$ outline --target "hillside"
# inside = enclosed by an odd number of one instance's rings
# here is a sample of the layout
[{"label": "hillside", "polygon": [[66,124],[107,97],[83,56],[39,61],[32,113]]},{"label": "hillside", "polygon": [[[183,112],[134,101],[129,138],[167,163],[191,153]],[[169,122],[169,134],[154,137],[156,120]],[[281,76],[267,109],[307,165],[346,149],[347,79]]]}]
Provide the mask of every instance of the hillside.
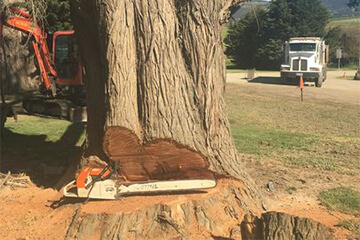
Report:
[{"label": "hillside", "polygon": [[358,12],[356,12],[347,7],[348,0],[322,0],[324,4],[329,10],[334,18],[342,17],[347,16],[360,16],[360,11]]},{"label": "hillside", "polygon": [[[330,11],[331,15],[333,18],[337,18],[353,16],[360,16],[360,11],[357,12],[347,7],[348,0],[321,0],[326,8]],[[234,19],[237,19],[242,16],[253,8],[262,7],[266,7],[268,6],[270,1],[266,0],[255,0],[251,3],[245,3],[233,16]]]}]

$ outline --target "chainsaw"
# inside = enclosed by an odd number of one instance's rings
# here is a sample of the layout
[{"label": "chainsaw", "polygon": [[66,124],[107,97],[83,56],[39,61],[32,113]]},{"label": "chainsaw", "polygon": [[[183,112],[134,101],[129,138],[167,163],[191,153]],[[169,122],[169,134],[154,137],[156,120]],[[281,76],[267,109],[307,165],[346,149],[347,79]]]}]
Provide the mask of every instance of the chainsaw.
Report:
[{"label": "chainsaw", "polygon": [[114,176],[115,171],[109,166],[102,168],[94,168],[88,167],[83,169],[78,176],[77,179],[72,181],[64,187],[64,196],[67,197],[94,199],[103,199],[114,200],[126,195],[143,194],[155,194],[167,192],[172,192],[193,191],[212,188],[216,186],[216,181],[213,179],[198,179],[178,180],[156,181],[134,182],[124,182],[123,180],[119,180]]}]

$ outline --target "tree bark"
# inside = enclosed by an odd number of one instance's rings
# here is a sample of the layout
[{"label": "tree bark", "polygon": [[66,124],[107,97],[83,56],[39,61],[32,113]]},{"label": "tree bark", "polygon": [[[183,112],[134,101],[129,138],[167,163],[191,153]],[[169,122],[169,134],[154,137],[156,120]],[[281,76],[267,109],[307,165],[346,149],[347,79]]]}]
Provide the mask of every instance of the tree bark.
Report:
[{"label": "tree bark", "polygon": [[[198,153],[197,159],[202,156],[208,165],[204,170],[209,169],[218,174],[232,176],[242,180],[245,191],[261,209],[262,205],[260,194],[257,187],[242,167],[230,130],[227,118],[224,99],[226,71],[222,43],[222,24],[227,20],[229,7],[243,0],[235,0],[210,1],[204,0],[191,1],[175,0],[146,0],[142,1],[128,0],[99,0],[95,1],[77,0],[71,2],[72,15],[84,63],[88,111],[87,156],[96,156],[105,161],[117,161],[109,152],[105,153],[103,145],[104,134],[112,125],[127,129],[136,135],[141,145],[145,146],[164,139]],[[129,180],[153,179],[159,172],[136,176],[130,167],[123,174]],[[180,175],[172,168],[166,168],[171,170],[163,173],[169,176]],[[184,175],[191,176],[200,169],[195,167]],[[128,147],[122,156],[131,156],[132,147]],[[148,158],[136,163],[150,161]],[[176,159],[182,158],[181,153]],[[157,152],[161,152],[160,147]]]},{"label": "tree bark", "polygon": [[241,239],[241,230],[240,226],[246,213],[255,214],[252,210],[257,208],[253,200],[247,197],[247,194],[238,182],[230,180],[219,179],[219,187],[212,189],[207,193],[199,194],[184,194],[180,197],[175,195],[150,196],[132,197],[121,200],[117,202],[92,202],[80,206],[73,216],[64,239],[68,240],[75,239],[159,239]]},{"label": "tree bark", "polygon": [[[252,234],[255,230],[244,227],[251,232],[246,232],[240,226],[246,214],[259,214],[265,207],[259,190],[245,171],[238,156],[227,119],[224,99],[226,71],[222,46],[222,25],[228,17],[228,8],[244,0],[141,0],[75,0],[71,2],[72,16],[84,61],[88,111],[87,155],[90,162],[95,158],[94,164],[98,166],[99,160],[120,164],[121,176],[130,181],[173,179],[180,177],[210,178],[214,174],[231,176],[241,180],[225,180],[218,176],[218,186],[203,195],[152,196],[141,198],[135,207],[120,209],[111,206],[106,214],[98,211],[102,204],[89,205],[88,211],[81,209],[75,215],[68,229],[66,239],[140,239],[191,239],[194,235],[198,239],[221,239],[225,238],[242,239],[243,234]],[[124,198],[117,206],[132,204],[132,198]],[[162,204],[153,203],[163,198]]]},{"label": "tree bark", "polygon": [[[0,79],[2,82],[2,90],[4,94],[20,94],[24,92],[31,91],[35,91],[39,89],[39,85],[40,81],[37,71],[34,60],[34,54],[31,47],[29,47],[28,41],[28,37],[16,30],[11,29],[7,27],[4,27],[3,32],[3,37],[0,48]],[[27,42],[25,44],[21,42]]]},{"label": "tree bark", "polygon": [[210,169],[221,174],[227,174],[240,178],[246,175],[241,166],[229,128],[229,124],[225,114],[225,105],[223,97],[225,86],[225,67],[221,36],[222,23],[226,20],[228,9],[232,4],[242,2],[229,0],[217,1],[183,1],[151,0],[143,1],[125,0],[121,1],[111,0],[85,1],[85,0],[72,1],[72,14],[85,64],[88,112],[88,154],[105,158],[102,141],[105,129],[110,126],[122,126],[134,132],[143,143],[158,139],[170,139],[195,150],[206,156],[210,164]]}]

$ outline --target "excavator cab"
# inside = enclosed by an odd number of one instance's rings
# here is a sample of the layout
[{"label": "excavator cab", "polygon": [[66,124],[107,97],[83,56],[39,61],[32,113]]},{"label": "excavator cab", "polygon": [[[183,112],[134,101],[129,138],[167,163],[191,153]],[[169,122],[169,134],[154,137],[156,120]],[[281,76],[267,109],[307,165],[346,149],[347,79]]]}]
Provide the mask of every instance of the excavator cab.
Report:
[{"label": "excavator cab", "polygon": [[82,66],[80,60],[78,47],[73,30],[67,31],[57,31],[53,34],[52,47],[52,61],[54,64],[57,75],[55,81],[58,87],[65,91],[76,91],[74,93],[83,90]]}]

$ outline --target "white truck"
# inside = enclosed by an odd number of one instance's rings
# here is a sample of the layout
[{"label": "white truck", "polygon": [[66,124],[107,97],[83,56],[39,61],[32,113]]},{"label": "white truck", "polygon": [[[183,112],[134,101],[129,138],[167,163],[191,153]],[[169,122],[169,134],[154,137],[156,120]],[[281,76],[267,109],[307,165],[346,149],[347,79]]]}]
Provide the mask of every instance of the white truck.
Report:
[{"label": "white truck", "polygon": [[326,67],[329,57],[329,46],[325,44],[324,40],[318,37],[298,37],[294,38],[290,38],[290,40],[285,43],[285,63],[281,65],[281,77],[289,81],[293,79],[299,78],[300,75],[302,75],[305,82],[315,82],[316,87],[321,87],[327,76],[327,67]]}]

